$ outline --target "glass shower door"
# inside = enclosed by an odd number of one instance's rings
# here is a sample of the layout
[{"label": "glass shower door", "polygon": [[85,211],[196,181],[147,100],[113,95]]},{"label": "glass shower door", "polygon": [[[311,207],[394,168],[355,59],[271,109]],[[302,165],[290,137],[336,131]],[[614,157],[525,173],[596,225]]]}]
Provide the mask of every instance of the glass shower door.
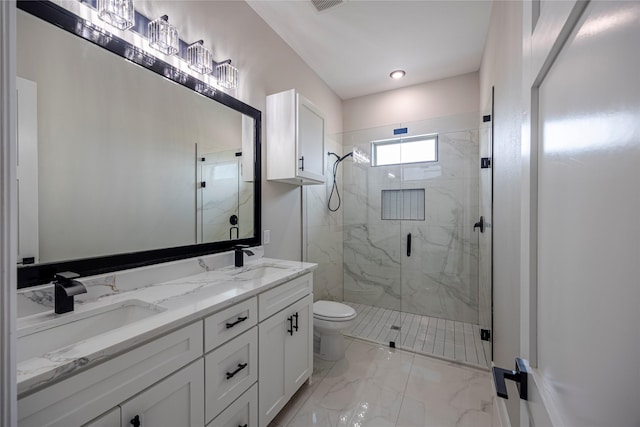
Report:
[{"label": "glass shower door", "polygon": [[[401,274],[402,347],[416,351],[477,364],[486,365],[478,328],[478,236],[473,227],[479,216],[478,177],[479,165],[478,130],[457,131],[437,134],[437,161],[402,165],[401,174],[401,187],[406,198],[411,200],[404,202],[404,218],[401,224],[404,251],[402,255]],[[419,133],[419,124],[413,124],[414,132]]]}]

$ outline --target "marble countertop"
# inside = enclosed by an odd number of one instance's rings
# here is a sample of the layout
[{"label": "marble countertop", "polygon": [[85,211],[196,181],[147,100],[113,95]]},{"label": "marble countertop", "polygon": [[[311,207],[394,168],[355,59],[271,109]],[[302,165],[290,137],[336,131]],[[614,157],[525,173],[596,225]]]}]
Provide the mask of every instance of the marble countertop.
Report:
[{"label": "marble countertop", "polygon": [[[160,307],[161,312],[118,328],[74,343],[47,353],[40,357],[32,357],[17,364],[17,386],[19,398],[69,376],[81,369],[95,365],[146,342],[276,286],[312,271],[316,268],[317,264],[264,258],[260,258],[246,263],[244,267],[237,268],[233,266],[212,269],[165,282],[152,283],[128,290],[121,290],[110,284],[115,291],[84,302],[77,302],[74,312],[56,316],[51,309],[17,319],[17,334],[18,338],[45,328],[47,324],[59,322],[65,316],[81,317],[83,313],[109,306],[126,305],[127,301],[136,300],[138,306]],[[256,278],[251,272],[262,267],[271,267],[266,275]],[[18,351],[20,360],[20,341]]]}]

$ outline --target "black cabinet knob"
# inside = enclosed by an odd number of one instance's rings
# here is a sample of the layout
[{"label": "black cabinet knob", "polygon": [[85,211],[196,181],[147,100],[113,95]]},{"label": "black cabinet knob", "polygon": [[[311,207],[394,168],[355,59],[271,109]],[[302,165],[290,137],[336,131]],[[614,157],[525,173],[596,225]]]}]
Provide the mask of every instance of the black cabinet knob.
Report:
[{"label": "black cabinet knob", "polygon": [[135,417],[130,420],[130,424],[134,427],[140,427],[141,425],[141,423],[139,415],[135,415]]}]

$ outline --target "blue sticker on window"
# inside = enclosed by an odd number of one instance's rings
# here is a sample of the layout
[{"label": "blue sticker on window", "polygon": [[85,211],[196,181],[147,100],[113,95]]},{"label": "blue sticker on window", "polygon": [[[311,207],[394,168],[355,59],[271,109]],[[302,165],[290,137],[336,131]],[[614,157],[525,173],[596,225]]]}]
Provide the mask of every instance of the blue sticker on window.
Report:
[{"label": "blue sticker on window", "polygon": [[394,129],[394,135],[404,134],[408,133],[408,128],[404,127],[406,128],[400,128]]}]

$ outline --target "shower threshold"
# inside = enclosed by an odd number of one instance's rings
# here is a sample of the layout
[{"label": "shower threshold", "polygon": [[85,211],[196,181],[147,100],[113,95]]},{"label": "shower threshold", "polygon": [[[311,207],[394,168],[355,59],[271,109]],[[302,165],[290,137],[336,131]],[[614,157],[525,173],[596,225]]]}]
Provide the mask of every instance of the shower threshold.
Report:
[{"label": "shower threshold", "polygon": [[400,349],[484,368],[488,368],[490,363],[490,342],[480,340],[480,330],[478,325],[441,319],[360,304],[343,302],[355,309],[358,315],[352,327],[343,332],[347,336],[387,345],[394,343],[395,347]]}]

